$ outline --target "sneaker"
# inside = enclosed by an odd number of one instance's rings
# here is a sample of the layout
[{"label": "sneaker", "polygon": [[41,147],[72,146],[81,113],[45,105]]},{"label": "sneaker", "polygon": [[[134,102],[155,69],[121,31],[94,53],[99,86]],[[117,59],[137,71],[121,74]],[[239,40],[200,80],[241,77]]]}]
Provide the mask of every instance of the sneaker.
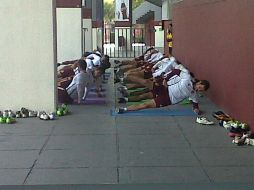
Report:
[{"label": "sneaker", "polygon": [[123,90],[128,90],[126,86],[121,86],[116,89],[121,92]]},{"label": "sneaker", "polygon": [[248,138],[246,138],[244,144],[249,145],[250,145],[254,146],[254,139]]},{"label": "sneaker", "polygon": [[3,111],[3,115],[2,113],[3,117],[7,118],[8,116],[8,110]]},{"label": "sneaker", "polygon": [[17,110],[15,118],[16,117],[17,118],[21,118],[21,113],[22,112],[18,111]]},{"label": "sneaker", "polygon": [[126,103],[127,102],[125,98],[118,98],[118,103]]},{"label": "sneaker", "polygon": [[125,97],[128,97],[129,95],[127,90],[123,89],[119,89],[120,93]]},{"label": "sneaker", "polygon": [[118,60],[114,60],[114,63],[117,64],[122,63]]},{"label": "sneaker", "polygon": [[126,108],[116,108],[115,112],[119,114],[124,114],[122,113],[126,112]]},{"label": "sneaker", "polygon": [[13,111],[12,110],[8,110],[8,117],[12,118],[16,116],[15,115]]},{"label": "sneaker", "polygon": [[16,120],[15,119],[11,117],[7,117],[6,120],[6,124],[11,124],[16,122]]},{"label": "sneaker", "polygon": [[23,118],[27,118],[29,116],[29,112],[28,109],[24,108],[21,108],[21,115]]},{"label": "sneaker", "polygon": [[50,120],[54,120],[55,118],[55,113],[52,113],[48,114]]},{"label": "sneaker", "polygon": [[245,138],[240,138],[242,137],[235,136],[235,137],[232,141],[232,143],[238,145],[239,146],[244,144],[245,142]]},{"label": "sneaker", "polygon": [[35,111],[33,111],[29,110],[28,116],[31,117],[36,117],[37,116],[37,112]]},{"label": "sneaker", "polygon": [[215,123],[213,121],[209,121],[207,118],[203,117],[197,117],[196,122],[200,124],[208,125],[212,125]]}]

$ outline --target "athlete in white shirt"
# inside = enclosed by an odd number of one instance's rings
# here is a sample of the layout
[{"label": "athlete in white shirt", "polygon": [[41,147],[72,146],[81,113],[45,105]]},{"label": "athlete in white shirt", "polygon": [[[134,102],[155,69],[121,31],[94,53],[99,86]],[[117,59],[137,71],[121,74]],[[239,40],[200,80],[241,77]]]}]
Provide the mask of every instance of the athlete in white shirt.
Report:
[{"label": "athlete in white shirt", "polygon": [[[140,97],[147,99],[148,98],[152,99],[142,104],[129,106],[125,108],[119,108],[117,113],[123,113],[127,111],[131,111],[150,108],[156,108],[178,103],[179,102],[186,98],[191,98],[193,105],[193,111],[198,114],[202,113],[199,109],[197,97],[196,92],[200,92],[208,90],[209,86],[209,82],[205,80],[201,80],[194,83],[192,82],[192,78],[189,73],[190,72],[185,72],[178,69],[174,69],[164,78],[155,79],[154,81],[137,78],[135,81],[137,83],[142,84],[149,88],[152,91],[145,94]],[[128,101],[140,101],[137,99],[130,99],[135,97],[130,97]]]}]

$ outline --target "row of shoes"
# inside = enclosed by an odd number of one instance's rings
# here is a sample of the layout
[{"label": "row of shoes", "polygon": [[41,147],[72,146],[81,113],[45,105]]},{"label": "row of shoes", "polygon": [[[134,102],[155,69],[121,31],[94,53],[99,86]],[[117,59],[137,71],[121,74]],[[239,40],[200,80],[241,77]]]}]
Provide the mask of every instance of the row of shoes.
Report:
[{"label": "row of shoes", "polygon": [[42,120],[54,120],[55,118],[55,113],[49,113],[49,114],[44,111],[40,112],[39,111],[37,116]]},{"label": "row of shoes", "polygon": [[229,131],[228,136],[229,136],[233,138],[232,143],[236,144],[237,145],[254,145],[254,136],[250,131],[248,124],[240,121],[236,120],[227,114],[221,111],[218,111],[213,113],[213,117],[215,117],[218,121],[219,119],[219,125],[223,127]]},{"label": "row of shoes", "polygon": [[21,108],[21,110],[16,112],[15,112],[11,110],[6,110],[2,112],[0,110],[0,116],[2,117],[9,118],[7,117],[12,118],[20,118],[35,117],[37,116],[37,112],[35,111],[29,110],[25,108]]}]

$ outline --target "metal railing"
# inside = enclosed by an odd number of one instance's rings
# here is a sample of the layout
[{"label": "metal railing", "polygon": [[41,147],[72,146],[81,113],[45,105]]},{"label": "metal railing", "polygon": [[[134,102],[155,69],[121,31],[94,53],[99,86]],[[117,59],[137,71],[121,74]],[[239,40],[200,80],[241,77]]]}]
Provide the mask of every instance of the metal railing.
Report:
[{"label": "metal railing", "polygon": [[127,28],[115,28],[113,29],[109,28],[105,28],[104,31],[104,54],[106,54],[113,58],[127,58],[136,57],[142,54],[146,51],[150,45],[149,42],[147,43],[144,34],[145,36],[144,28],[134,28],[131,27]]}]

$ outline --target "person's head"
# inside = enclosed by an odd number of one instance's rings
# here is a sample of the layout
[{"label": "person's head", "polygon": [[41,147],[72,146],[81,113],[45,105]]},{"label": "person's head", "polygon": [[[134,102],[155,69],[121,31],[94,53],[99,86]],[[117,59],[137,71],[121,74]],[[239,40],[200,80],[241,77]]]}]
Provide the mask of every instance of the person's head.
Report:
[{"label": "person's head", "polygon": [[195,84],[194,89],[195,87],[195,90],[199,92],[206,91],[209,89],[210,85],[210,83],[206,80],[198,80]]},{"label": "person's head", "polygon": [[109,56],[107,55],[103,55],[101,59],[101,64],[102,62],[101,67],[103,67],[104,70],[110,68],[111,66],[110,62],[109,61]]},{"label": "person's head", "polygon": [[85,71],[87,67],[87,64],[85,60],[81,59],[78,61],[78,65],[79,69]]}]

